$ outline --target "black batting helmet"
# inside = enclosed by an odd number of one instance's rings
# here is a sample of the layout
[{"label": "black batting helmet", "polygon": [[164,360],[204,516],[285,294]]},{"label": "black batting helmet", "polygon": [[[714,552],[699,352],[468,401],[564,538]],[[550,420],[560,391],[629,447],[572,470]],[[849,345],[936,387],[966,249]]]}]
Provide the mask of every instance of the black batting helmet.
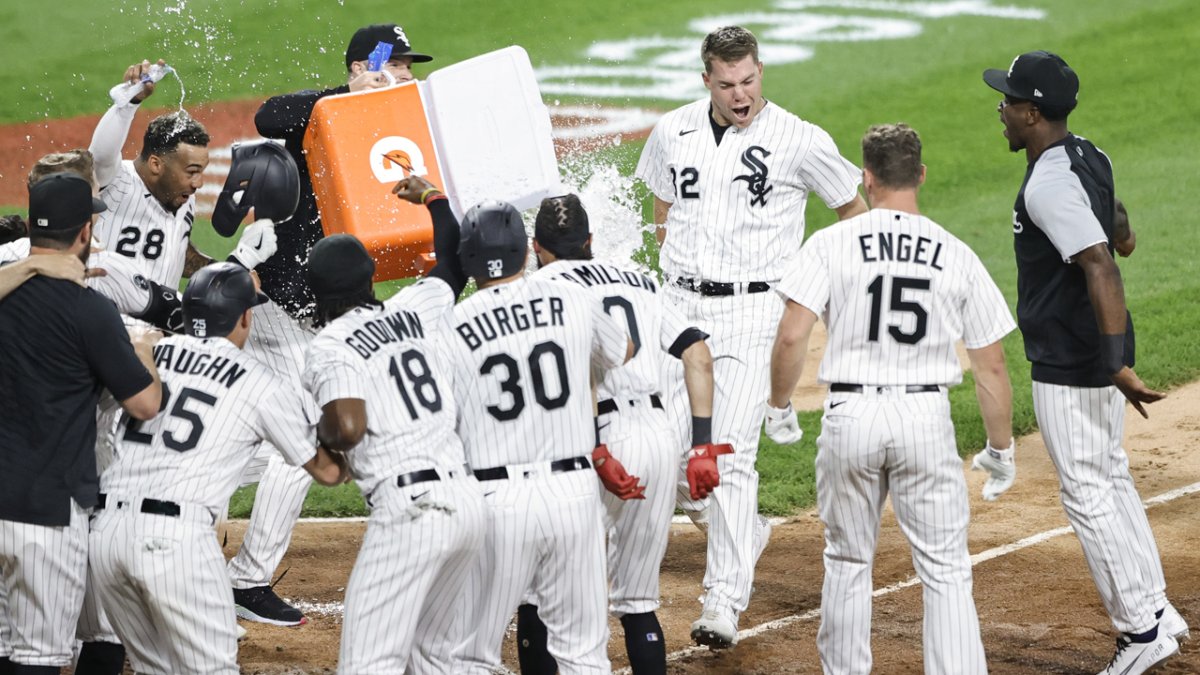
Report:
[{"label": "black batting helmet", "polygon": [[526,261],[528,246],[528,240],[522,219],[515,207],[503,201],[488,200],[473,207],[465,214],[461,223],[461,237],[458,252],[463,271],[478,282],[507,277],[517,273]]},{"label": "black batting helmet", "polygon": [[198,271],[191,277],[183,295],[182,306],[184,325],[188,335],[195,337],[223,337],[231,332],[244,311],[268,301],[268,297],[255,289],[253,280],[247,269],[235,263],[222,262],[208,265]]},{"label": "black batting helmet", "polygon": [[271,141],[234,144],[232,151],[232,159],[227,179],[214,207],[212,225],[219,234],[226,237],[233,236],[252,206],[257,218],[269,218],[277,224],[290,219],[295,212],[299,199],[299,174],[295,161],[283,147]]}]

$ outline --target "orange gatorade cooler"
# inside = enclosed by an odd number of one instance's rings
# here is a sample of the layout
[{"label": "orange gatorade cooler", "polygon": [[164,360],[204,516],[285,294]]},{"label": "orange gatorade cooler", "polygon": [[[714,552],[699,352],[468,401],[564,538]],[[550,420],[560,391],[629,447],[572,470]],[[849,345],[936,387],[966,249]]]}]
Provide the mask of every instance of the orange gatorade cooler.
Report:
[{"label": "orange gatorade cooler", "polygon": [[390,193],[396,182],[412,174],[425,176],[436,186],[444,183],[420,85],[416,81],[393,87],[321,98],[315,106],[304,139],[306,158],[325,234],[349,233],[361,240],[376,262],[375,281],[417,276],[433,267],[431,218],[427,209],[399,199]]}]

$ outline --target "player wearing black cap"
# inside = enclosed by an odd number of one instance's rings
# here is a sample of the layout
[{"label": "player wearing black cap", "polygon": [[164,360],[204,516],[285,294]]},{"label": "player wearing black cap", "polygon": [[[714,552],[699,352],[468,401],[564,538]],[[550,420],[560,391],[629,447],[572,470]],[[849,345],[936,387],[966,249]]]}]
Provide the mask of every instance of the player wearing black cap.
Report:
[{"label": "player wearing black cap", "polygon": [[[161,390],[150,352],[154,338],[144,335],[133,345],[112,302],[72,281],[37,276],[12,292],[0,305],[0,405],[6,413],[0,417],[0,545],[0,596],[6,597],[6,611],[0,614],[0,672],[56,673],[71,660],[87,572],[88,510],[97,504],[95,411],[102,388],[109,390],[131,418],[151,419],[159,410]],[[90,183],[76,174],[60,173],[43,178],[29,188],[30,257],[69,254],[85,262],[90,252],[94,214],[106,209],[104,203],[93,198]]]},{"label": "player wearing black cap", "polygon": [[1018,319],[1032,371],[1034,408],[1041,431],[1060,478],[1062,504],[1079,538],[1101,598],[1120,635],[1117,650],[1105,673],[1141,673],[1178,651],[1177,637],[1187,636],[1188,626],[1167,599],[1161,560],[1121,444],[1126,398],[1145,417],[1144,404],[1160,400],[1165,395],[1147,388],[1134,372],[1134,333],[1113,251],[1119,245],[1132,250],[1132,234],[1120,226],[1111,161],[1093,143],[1068,131],[1067,118],[1078,102],[1079,78],[1060,56],[1043,50],[1018,55],[1007,70],[989,69],[982,75],[987,84],[1005,95],[997,107],[1011,151],[1025,151],[1028,167],[1014,206],[1013,227],[1018,273]]}]

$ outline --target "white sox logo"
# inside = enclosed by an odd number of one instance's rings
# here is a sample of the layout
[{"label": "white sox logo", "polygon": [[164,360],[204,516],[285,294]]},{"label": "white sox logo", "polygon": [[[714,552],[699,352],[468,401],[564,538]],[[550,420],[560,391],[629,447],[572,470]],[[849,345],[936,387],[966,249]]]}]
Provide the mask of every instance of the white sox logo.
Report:
[{"label": "white sox logo", "polygon": [[1018,212],[1015,209],[1013,212],[1013,231],[1015,234],[1019,234],[1023,232],[1023,224],[1020,220]]},{"label": "white sox logo", "polygon": [[772,153],[759,146],[751,146],[741,155],[741,161],[751,172],[750,174],[736,177],[732,181],[746,181],[748,190],[751,195],[750,205],[755,206],[762,206],[766,204],[766,196],[773,190],[773,186],[767,186],[768,166],[762,161]]},{"label": "white sox logo", "polygon": [[394,183],[411,175],[423,176],[428,174],[422,152],[415,142],[405,137],[389,136],[380,139],[373,145],[369,153],[369,161],[374,176],[382,183]]}]

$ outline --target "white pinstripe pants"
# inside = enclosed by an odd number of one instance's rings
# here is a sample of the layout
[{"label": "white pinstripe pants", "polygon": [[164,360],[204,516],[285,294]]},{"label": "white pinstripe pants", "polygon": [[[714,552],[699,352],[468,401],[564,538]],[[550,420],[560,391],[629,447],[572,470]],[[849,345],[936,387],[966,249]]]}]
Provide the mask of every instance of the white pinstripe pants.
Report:
[{"label": "white pinstripe pants", "polygon": [[0,657],[8,657],[15,663],[38,666],[65,666],[72,661],[76,625],[82,603],[87,572],[88,540],[87,513],[72,500],[69,526],[53,527],[0,520]]},{"label": "white pinstripe pants", "polygon": [[1142,503],[1130,475],[1128,457],[1122,446],[1126,399],[1116,387],[1083,388],[1055,385],[1034,381],[1033,386],[1035,413],[1050,456],[1059,474],[1061,500],[1067,516],[1079,538],[1089,568],[1104,605],[1117,631],[1140,633],[1151,629],[1157,622],[1153,613],[1167,605],[1166,584],[1157,547]]},{"label": "white pinstripe pants", "polygon": [[986,664],[972,592],[972,573],[967,544],[969,512],[961,460],[957,453],[948,399],[944,392],[922,393],[831,393],[826,401],[816,463],[817,494],[820,517],[825,526],[825,565],[818,647],[824,672],[840,675],[871,673],[872,572],[883,504],[890,492],[899,525],[911,545],[914,566],[923,586],[924,619],[923,624],[924,665],[926,674],[959,675],[986,673]]}]

